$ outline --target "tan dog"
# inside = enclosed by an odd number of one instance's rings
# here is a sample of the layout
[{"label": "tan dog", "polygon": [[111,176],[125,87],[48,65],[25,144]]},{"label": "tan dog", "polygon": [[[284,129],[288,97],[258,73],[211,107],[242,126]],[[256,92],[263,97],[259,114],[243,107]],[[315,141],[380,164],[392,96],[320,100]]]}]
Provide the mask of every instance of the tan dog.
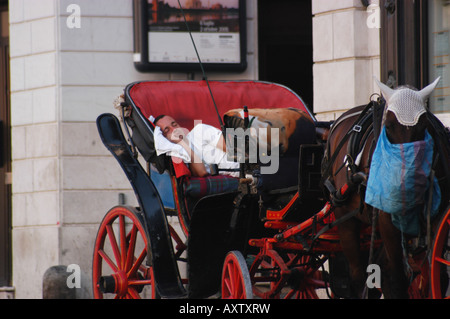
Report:
[{"label": "tan dog", "polygon": [[[251,128],[255,128],[257,133],[266,135],[264,140],[268,143],[268,149],[270,149],[271,133],[272,128],[279,128],[279,135],[280,155],[288,152],[290,139],[293,135],[301,121],[306,121],[313,125],[313,121],[307,113],[298,109],[290,108],[268,109],[263,109],[255,108],[253,109],[249,109],[249,119]],[[224,118],[225,123],[233,123],[226,126],[243,127],[243,121],[232,121],[237,118],[242,120],[244,117],[243,109],[234,109],[225,113]]]}]

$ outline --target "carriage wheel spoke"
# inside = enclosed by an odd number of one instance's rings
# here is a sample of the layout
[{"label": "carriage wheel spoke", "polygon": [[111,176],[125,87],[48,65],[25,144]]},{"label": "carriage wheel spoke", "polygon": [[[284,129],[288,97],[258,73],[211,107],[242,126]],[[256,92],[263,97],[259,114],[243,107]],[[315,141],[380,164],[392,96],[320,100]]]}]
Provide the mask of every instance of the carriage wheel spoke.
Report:
[{"label": "carriage wheel spoke", "polygon": [[230,284],[230,279],[229,277],[224,279],[224,283],[226,287],[227,290],[225,291],[229,292],[232,291],[231,282]]},{"label": "carriage wheel spoke", "polygon": [[119,223],[120,231],[119,229],[120,238],[121,258],[121,269],[125,269],[125,265],[127,256],[126,250],[127,248],[126,239],[125,220],[125,216],[121,215],[119,217]]},{"label": "carriage wheel spoke", "polygon": [[117,272],[118,270],[117,266],[114,263],[110,258],[103,250],[99,250],[98,253],[106,262],[110,267],[113,270],[111,271]]},{"label": "carriage wheel spoke", "polygon": [[450,261],[444,259],[440,257],[436,257],[435,260],[436,261],[447,266],[450,266]]},{"label": "carriage wheel spoke", "polygon": [[129,280],[128,283],[129,285],[136,286],[151,285],[153,284],[153,280],[151,279],[147,279],[145,280]]},{"label": "carriage wheel spoke", "polygon": [[107,232],[111,247],[113,251],[115,259],[116,259],[117,266],[120,267],[121,263],[121,257],[117,242],[114,231],[111,224],[107,224],[106,227]]},{"label": "carriage wheel spoke", "polygon": [[235,290],[235,281],[232,279],[234,279],[232,275],[232,266],[229,262],[229,264],[227,264],[227,271],[226,276],[227,276],[225,280],[227,289],[230,294],[230,297],[234,297],[232,295]]},{"label": "carriage wheel spoke", "polygon": [[136,260],[134,263],[133,267],[128,271],[127,276],[129,278],[135,274],[140,267],[144,259],[147,255],[147,250],[144,248],[140,255]]},{"label": "carriage wheel spoke", "polygon": [[311,278],[309,279],[308,280],[309,284],[314,287],[317,288],[326,288],[326,283],[322,280]]},{"label": "carriage wheel spoke", "polygon": [[127,271],[131,268],[134,257],[136,242],[137,233],[138,229],[137,229],[136,225],[133,224],[132,230],[130,232],[130,238],[128,247],[128,251],[125,268],[124,267],[125,271]]},{"label": "carriage wheel spoke", "polygon": [[127,297],[131,297],[128,299],[141,299],[140,295],[139,294],[136,290],[135,288],[131,287],[129,287],[128,290]]},{"label": "carriage wheel spoke", "polygon": [[298,298],[300,291],[297,291],[293,289],[292,289],[285,295],[284,299],[291,299],[294,294],[295,292],[297,297]]}]

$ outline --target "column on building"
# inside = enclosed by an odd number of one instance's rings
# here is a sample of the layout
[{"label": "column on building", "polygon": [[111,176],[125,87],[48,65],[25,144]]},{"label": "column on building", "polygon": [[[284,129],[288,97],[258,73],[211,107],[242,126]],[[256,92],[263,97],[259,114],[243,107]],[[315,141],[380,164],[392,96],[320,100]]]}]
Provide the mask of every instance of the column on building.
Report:
[{"label": "column on building", "polygon": [[313,21],[314,97],[314,109],[319,120],[334,120],[345,111],[355,106],[367,104],[372,93],[379,92],[374,83],[373,76],[379,77],[380,71],[380,45],[377,13],[379,8],[376,1],[372,1],[373,5],[367,8],[363,6],[362,1],[358,0],[312,0]]},{"label": "column on building", "polygon": [[[107,210],[118,203],[118,193],[125,193],[128,203],[132,205],[136,202],[130,186],[120,168],[104,147],[99,138],[95,123],[96,117],[103,112],[115,112],[112,99],[122,93],[125,85],[133,81],[168,77],[163,75],[143,75],[134,70],[132,56],[132,1],[124,0],[69,1],[61,0],[10,0],[11,59],[11,97],[13,176],[13,282],[16,292],[16,298],[42,298],[42,279],[45,272],[50,266],[76,264],[81,267],[84,290],[79,292],[86,295],[90,289],[90,278],[93,244],[99,223]],[[71,4],[77,4],[81,10],[81,23],[78,28],[70,16],[75,13]]]}]

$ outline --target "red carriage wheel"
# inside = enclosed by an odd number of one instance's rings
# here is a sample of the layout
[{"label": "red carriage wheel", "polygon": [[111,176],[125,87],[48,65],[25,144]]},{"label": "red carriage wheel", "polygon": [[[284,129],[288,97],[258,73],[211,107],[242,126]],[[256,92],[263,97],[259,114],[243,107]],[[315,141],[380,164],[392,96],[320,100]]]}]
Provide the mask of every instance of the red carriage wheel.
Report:
[{"label": "red carriage wheel", "polygon": [[288,281],[288,287],[285,288],[284,299],[319,299],[316,289],[326,288],[327,286],[326,282],[322,278],[322,272],[318,269],[324,261],[322,261],[317,265],[313,262],[314,258],[310,255],[301,255],[300,257],[295,255],[289,254],[288,257],[288,265],[292,270],[291,278]]},{"label": "red carriage wheel", "polygon": [[242,254],[238,251],[232,251],[227,254],[225,259],[222,274],[222,299],[251,299],[253,298],[251,281],[246,262]]},{"label": "red carriage wheel", "polygon": [[432,299],[450,299],[450,283],[449,279],[450,273],[450,221],[450,207],[441,220],[438,226],[434,241],[434,244],[432,248],[431,265],[431,283]]},{"label": "red carriage wheel", "polygon": [[259,254],[256,258],[250,269],[250,275],[254,290],[254,294],[265,299],[319,299],[316,289],[328,287],[322,277],[322,272],[317,269],[326,261],[321,259],[318,263],[313,262],[313,257],[306,255],[288,254],[283,259],[275,250],[268,250]]},{"label": "red carriage wheel", "polygon": [[157,297],[152,267],[146,266],[146,261],[149,245],[144,227],[139,219],[137,211],[133,208],[117,206],[111,209],[105,216],[99,228],[95,244],[93,262],[93,286],[94,298],[99,299],[110,296],[119,299],[130,299],[155,298]]}]

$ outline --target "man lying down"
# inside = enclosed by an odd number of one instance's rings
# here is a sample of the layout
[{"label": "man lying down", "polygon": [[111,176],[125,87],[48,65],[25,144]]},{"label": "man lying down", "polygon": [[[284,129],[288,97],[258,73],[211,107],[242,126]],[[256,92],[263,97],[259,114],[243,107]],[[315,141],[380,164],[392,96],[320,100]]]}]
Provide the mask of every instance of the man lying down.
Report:
[{"label": "man lying down", "polygon": [[[221,131],[214,127],[206,124],[198,124],[189,132],[186,128],[182,128],[173,117],[166,115],[160,115],[154,121],[155,127],[155,147],[158,155],[166,153],[180,158],[188,165],[193,176],[200,177],[204,177],[211,174],[210,165],[217,164],[219,169],[227,169],[226,173],[232,176],[238,176],[240,173],[230,172],[228,170],[239,169],[239,162],[227,161],[226,144]],[[165,139],[161,138],[162,135]]]},{"label": "man lying down", "polygon": [[[284,188],[298,185],[298,161],[300,144],[316,144],[315,125],[309,115],[297,109],[250,109],[250,139],[258,143],[257,149],[248,149],[250,161],[265,157],[261,166],[258,187],[263,190]],[[208,176],[211,172],[210,165],[217,164],[220,174],[238,177],[240,163],[228,159],[226,154],[235,154],[234,145],[226,145],[222,131],[212,126],[202,123],[195,125],[191,131],[181,127],[174,118],[168,115],[161,115],[154,119],[155,129],[155,147],[158,155],[165,153],[180,158],[187,164],[193,176],[202,177]],[[228,126],[234,126],[225,133],[238,134],[241,126],[242,110],[229,110],[223,117]]]}]

